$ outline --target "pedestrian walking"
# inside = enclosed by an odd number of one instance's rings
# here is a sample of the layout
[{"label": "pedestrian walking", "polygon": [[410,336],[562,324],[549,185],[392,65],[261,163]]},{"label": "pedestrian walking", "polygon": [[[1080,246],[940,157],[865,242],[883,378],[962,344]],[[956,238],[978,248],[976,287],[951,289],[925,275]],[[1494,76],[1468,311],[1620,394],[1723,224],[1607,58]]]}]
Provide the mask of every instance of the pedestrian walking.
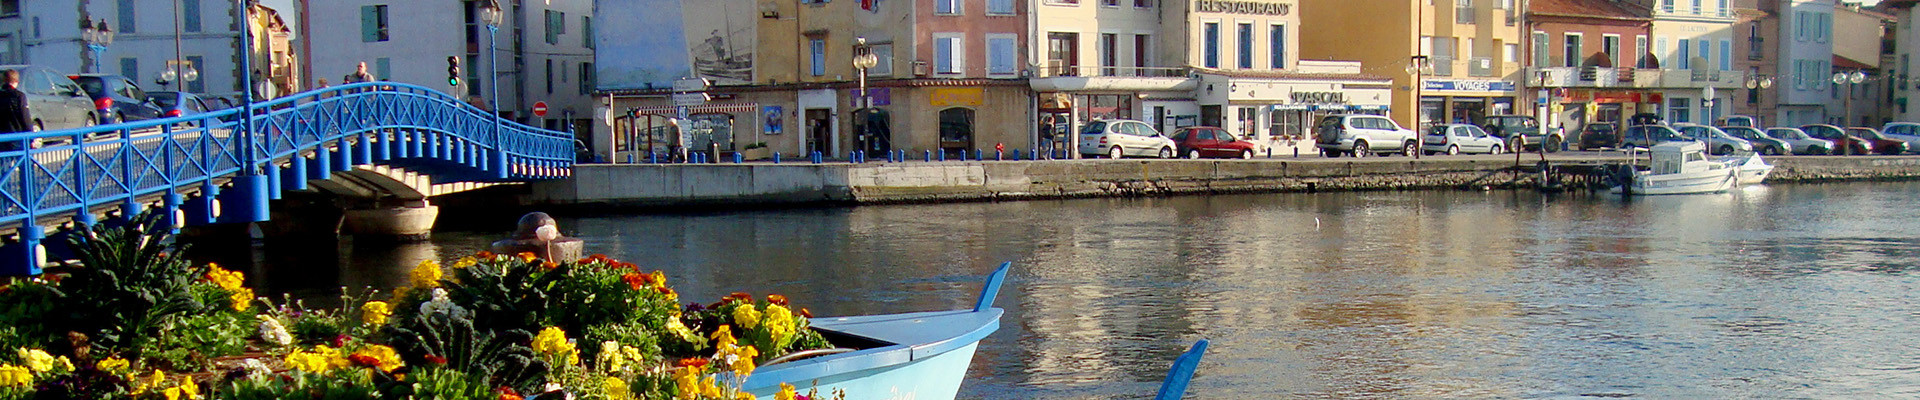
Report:
[{"label": "pedestrian walking", "polygon": [[[31,132],[31,118],[26,96],[18,87],[20,83],[20,73],[16,70],[0,71],[0,133]],[[18,150],[23,148],[24,141],[0,143],[0,149],[9,150]]]},{"label": "pedestrian walking", "polygon": [[348,84],[370,82],[376,80],[374,76],[368,72],[368,65],[364,62],[359,62],[356,67],[356,71],[345,76],[342,82],[344,84]]}]

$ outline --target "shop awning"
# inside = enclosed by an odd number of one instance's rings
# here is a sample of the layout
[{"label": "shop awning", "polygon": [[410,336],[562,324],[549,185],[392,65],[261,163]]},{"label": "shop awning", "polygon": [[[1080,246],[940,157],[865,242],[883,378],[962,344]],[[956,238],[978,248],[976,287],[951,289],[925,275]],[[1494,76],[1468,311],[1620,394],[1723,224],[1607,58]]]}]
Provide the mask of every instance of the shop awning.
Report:
[{"label": "shop awning", "polygon": [[1382,111],[1389,110],[1391,107],[1384,105],[1360,105],[1351,107],[1355,110],[1368,111]]},{"label": "shop awning", "polygon": [[1318,105],[1314,107],[1314,110],[1319,111],[1342,111],[1350,109],[1345,105]]},{"label": "shop awning", "polygon": [[1273,110],[1290,111],[1298,111],[1311,110],[1313,106],[1306,105],[1292,104],[1287,105],[1275,105],[1271,106]]},{"label": "shop awning", "polygon": [[[720,104],[693,106],[689,107],[689,114],[697,114],[720,113],[754,115],[761,111],[756,102],[746,104]],[[632,115],[643,115],[650,114],[672,116],[676,114],[676,107],[670,106],[653,106],[649,107],[640,107],[633,110]]]}]

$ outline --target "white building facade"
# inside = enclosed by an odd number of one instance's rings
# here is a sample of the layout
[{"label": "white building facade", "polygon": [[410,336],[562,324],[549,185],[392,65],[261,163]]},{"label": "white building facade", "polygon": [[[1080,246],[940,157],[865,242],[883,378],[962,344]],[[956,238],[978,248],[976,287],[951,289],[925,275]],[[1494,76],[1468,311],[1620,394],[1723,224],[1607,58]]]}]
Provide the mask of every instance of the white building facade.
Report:
[{"label": "white building facade", "polygon": [[[211,0],[76,0],[56,1],[0,0],[0,63],[41,65],[68,74],[97,72],[122,75],[141,83],[144,90],[181,90],[217,98],[236,99],[240,92],[239,78],[240,19],[233,1]],[[105,22],[117,35],[97,60],[81,37],[81,20]],[[175,59],[191,63],[197,73],[197,79],[182,83],[178,79],[162,84],[158,81],[171,65],[183,64]]]},{"label": "white building facade", "polygon": [[1653,9],[1654,22],[1651,28],[1653,53],[1659,61],[1660,70],[1653,86],[1659,88],[1664,99],[1663,116],[1669,122],[1713,123],[1716,119],[1729,114],[1738,88],[1743,88],[1746,72],[1735,70],[1734,47],[1735,12],[1730,0],[1658,0]]},{"label": "white building facade", "polygon": [[1780,32],[1775,36],[1779,45],[1778,70],[1780,76],[1774,88],[1779,98],[1777,114],[1769,119],[1785,126],[1828,123],[1827,103],[1832,99],[1834,84],[1831,80],[1833,68],[1833,4],[1831,0],[1779,0]]},{"label": "white building facade", "polygon": [[[477,11],[486,1],[340,0],[295,0],[302,51],[306,52],[307,84],[316,86],[321,78],[336,86],[362,62],[367,63],[369,72],[379,79],[421,85],[460,95],[472,104],[491,109],[487,28]],[[592,94],[592,0],[556,0],[548,1],[498,0],[505,15],[493,42],[498,65],[499,109],[508,119],[556,130],[589,129],[595,104]],[[447,77],[448,57],[460,57],[463,79],[458,88],[449,84]],[[546,116],[536,116],[533,110],[538,103],[546,104]]]}]

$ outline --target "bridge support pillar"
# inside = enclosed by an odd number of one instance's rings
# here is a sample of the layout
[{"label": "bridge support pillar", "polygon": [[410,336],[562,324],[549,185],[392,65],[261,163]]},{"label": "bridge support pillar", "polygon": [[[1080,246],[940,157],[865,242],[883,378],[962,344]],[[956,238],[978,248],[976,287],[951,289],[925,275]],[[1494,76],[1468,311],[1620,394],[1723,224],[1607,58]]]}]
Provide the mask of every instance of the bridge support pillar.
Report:
[{"label": "bridge support pillar", "polygon": [[268,181],[267,185],[270,200],[281,200],[284,189],[283,184],[283,179],[281,167],[275,162],[270,160],[263,165],[263,175],[267,177]]},{"label": "bridge support pillar", "polygon": [[369,134],[362,133],[357,136],[357,144],[353,146],[355,151],[352,164],[355,165],[365,165],[373,163],[372,153],[373,143],[369,141]]},{"label": "bridge support pillar", "polygon": [[40,267],[46,263],[46,250],[41,244],[45,237],[44,232],[37,226],[30,226],[30,229],[21,229],[19,234],[18,241],[0,247],[0,253],[5,254],[5,262],[0,264],[0,276],[29,276],[38,275],[42,272]]},{"label": "bridge support pillar", "polygon": [[371,141],[365,142],[370,145],[372,152],[372,159],[376,161],[386,161],[392,159],[392,143],[393,133],[389,131],[377,131],[372,133]]},{"label": "bridge support pillar", "polygon": [[220,213],[220,203],[217,199],[220,193],[219,187],[210,183],[203,183],[199,194],[184,204],[182,208],[186,215],[186,226],[199,226],[213,224]]},{"label": "bridge support pillar", "polygon": [[494,178],[503,180],[510,177],[509,163],[505,152],[499,149],[496,143],[496,149],[490,151],[489,160],[490,165],[488,169],[493,173]]},{"label": "bridge support pillar", "polygon": [[364,208],[355,207],[345,210],[345,223],[347,232],[359,238],[386,239],[397,241],[423,241],[429,239],[432,228],[437,218],[439,207],[431,204],[423,199],[409,201],[395,205],[376,205]]},{"label": "bridge support pillar", "polygon": [[269,220],[270,216],[269,211],[269,183],[266,175],[242,175],[233,177],[231,190],[225,192],[219,195],[224,212],[219,221],[226,223],[240,223],[261,222]]},{"label": "bridge support pillar", "polygon": [[316,149],[307,172],[308,172],[307,178],[311,180],[321,180],[330,179],[332,170],[331,163],[332,158],[327,149],[322,147]]},{"label": "bridge support pillar", "polygon": [[297,154],[290,158],[287,168],[283,170],[281,179],[283,191],[291,191],[304,190],[308,189],[307,179],[308,175],[307,171],[308,167],[306,158]]},{"label": "bridge support pillar", "polygon": [[352,151],[352,146],[351,142],[344,138],[337,141],[337,147],[328,153],[332,158],[330,172],[343,172],[352,169],[353,164],[351,157]]}]

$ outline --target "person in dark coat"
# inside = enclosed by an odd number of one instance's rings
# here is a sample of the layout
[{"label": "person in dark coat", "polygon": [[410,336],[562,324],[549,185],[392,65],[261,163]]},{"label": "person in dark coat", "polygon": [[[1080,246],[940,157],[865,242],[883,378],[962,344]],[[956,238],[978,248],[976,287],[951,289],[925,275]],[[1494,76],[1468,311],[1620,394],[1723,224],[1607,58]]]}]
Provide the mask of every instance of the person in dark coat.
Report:
[{"label": "person in dark coat", "polygon": [[25,93],[19,90],[20,76],[17,70],[0,71],[0,100],[0,133],[26,132],[31,131],[30,124],[31,119],[27,104],[27,99]]}]

